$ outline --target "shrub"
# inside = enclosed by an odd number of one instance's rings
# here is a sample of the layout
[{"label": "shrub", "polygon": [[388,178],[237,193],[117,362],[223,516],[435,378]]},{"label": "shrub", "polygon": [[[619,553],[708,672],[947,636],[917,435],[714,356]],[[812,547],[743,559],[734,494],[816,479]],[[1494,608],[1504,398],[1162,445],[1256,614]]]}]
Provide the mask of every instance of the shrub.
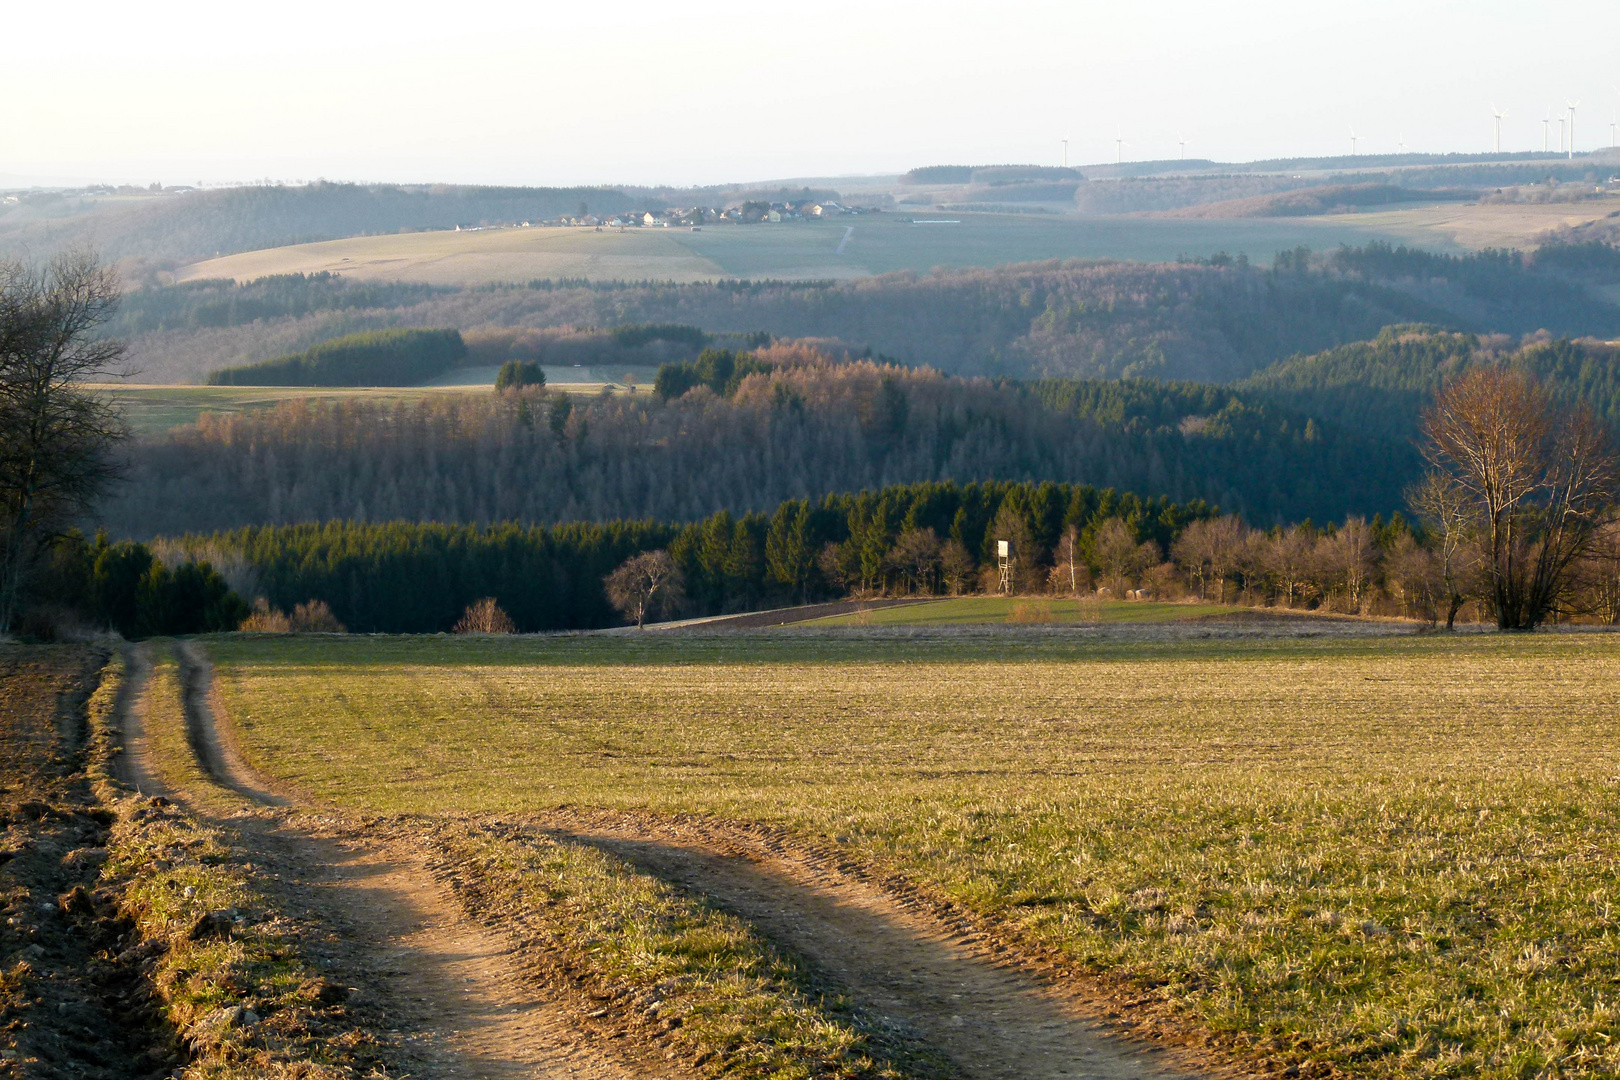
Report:
[{"label": "shrub", "polygon": [[283,634],[292,632],[291,622],[287,615],[278,609],[270,608],[267,601],[262,597],[255,600],[252,612],[238,626],[239,632],[266,633],[278,633]]},{"label": "shrub", "polygon": [[518,631],[511,618],[498,604],[494,597],[484,597],[469,605],[452,630],[457,634],[512,634]]},{"label": "shrub", "polygon": [[325,600],[313,599],[296,605],[290,619],[292,633],[346,633],[346,628],[334,615]]},{"label": "shrub", "polygon": [[1024,624],[1037,624],[1050,623],[1055,620],[1051,603],[1039,601],[1019,601],[1014,603],[1007,617],[1007,623]]}]

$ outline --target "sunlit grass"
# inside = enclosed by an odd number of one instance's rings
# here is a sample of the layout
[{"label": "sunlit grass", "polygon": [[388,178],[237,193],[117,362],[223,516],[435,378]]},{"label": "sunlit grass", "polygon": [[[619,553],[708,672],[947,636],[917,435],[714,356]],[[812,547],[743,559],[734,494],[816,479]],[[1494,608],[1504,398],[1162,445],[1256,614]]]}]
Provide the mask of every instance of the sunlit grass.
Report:
[{"label": "sunlit grass", "polygon": [[1173,622],[1214,616],[1239,610],[1214,604],[1110,601],[1091,599],[1032,597],[975,596],[944,599],[906,606],[876,608],[820,619],[811,626],[950,626],[1007,623],[1100,624]]},{"label": "sunlit grass", "polygon": [[955,631],[920,637],[778,635],[634,638],[215,640],[224,697],[255,764],[333,802],[384,811],[516,811],[567,804],[691,811],[774,823],[906,876],[1072,958],[1078,967],[1126,979],[1190,1019],[1283,1061],[1319,1060],[1364,1076],[1610,1075],[1620,1069],[1615,830],[1620,801],[1620,637],[1566,635],[1103,643],[1053,633],[963,635]]}]

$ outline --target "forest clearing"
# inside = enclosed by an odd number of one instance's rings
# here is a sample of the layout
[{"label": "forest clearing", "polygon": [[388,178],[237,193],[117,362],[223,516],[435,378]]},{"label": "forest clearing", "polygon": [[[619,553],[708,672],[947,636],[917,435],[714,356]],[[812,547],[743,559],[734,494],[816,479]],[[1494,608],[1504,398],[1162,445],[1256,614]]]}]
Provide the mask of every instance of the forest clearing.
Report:
[{"label": "forest clearing", "polygon": [[[288,402],[306,402],[316,405],[342,402],[393,407],[401,405],[412,407],[442,395],[488,394],[494,384],[497,368],[473,368],[456,370],[431,384],[417,387],[309,387],[197,386],[166,384],[109,384],[95,387],[118,404],[136,437],[159,437],[178,427],[194,424],[205,413],[223,416],[270,409]],[[605,388],[624,393],[624,372],[548,370],[548,383],[556,390],[577,394],[598,394]],[[651,385],[652,373],[637,373],[639,385]]]}]

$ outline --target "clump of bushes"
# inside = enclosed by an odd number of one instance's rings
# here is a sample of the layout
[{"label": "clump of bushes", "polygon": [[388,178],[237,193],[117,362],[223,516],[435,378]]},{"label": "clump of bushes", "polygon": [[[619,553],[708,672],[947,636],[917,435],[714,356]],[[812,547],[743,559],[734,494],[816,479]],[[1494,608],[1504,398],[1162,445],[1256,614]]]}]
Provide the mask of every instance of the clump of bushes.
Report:
[{"label": "clump of bushes", "polygon": [[484,597],[470,604],[453,628],[455,634],[513,634],[517,632],[516,625],[510,617],[499,605],[494,597]]},{"label": "clump of bushes", "polygon": [[542,365],[533,361],[511,360],[502,365],[497,375],[495,386],[497,392],[526,387],[544,387],[546,379]]},{"label": "clump of bushes", "polygon": [[324,600],[314,599],[295,605],[291,615],[271,607],[262,596],[255,603],[252,611],[236,628],[242,632],[271,633],[346,633],[346,628],[335,616]]}]

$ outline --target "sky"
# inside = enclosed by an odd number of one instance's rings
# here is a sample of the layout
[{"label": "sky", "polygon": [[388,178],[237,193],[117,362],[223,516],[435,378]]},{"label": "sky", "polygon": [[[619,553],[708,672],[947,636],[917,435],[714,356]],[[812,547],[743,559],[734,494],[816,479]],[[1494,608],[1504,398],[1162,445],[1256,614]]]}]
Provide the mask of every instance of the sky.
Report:
[{"label": "sky", "polygon": [[620,4],[294,0],[268,5],[170,0],[152,6],[82,0],[71,5],[0,2],[0,183],[98,181],[178,184],[326,180],[524,184],[693,184],[888,173],[928,164],[1061,163],[1065,138],[1071,165],[1113,160],[1119,137],[1127,160],[1187,156],[1231,160],[1349,153],[1353,131],[1361,153],[1492,150],[1495,108],[1503,112],[1503,150],[1541,149],[1544,118],[1576,100],[1576,150],[1609,145],[1620,96],[1620,2],[1572,0],[1556,4],[1421,0],[1067,2],[765,3],[724,0]]}]

